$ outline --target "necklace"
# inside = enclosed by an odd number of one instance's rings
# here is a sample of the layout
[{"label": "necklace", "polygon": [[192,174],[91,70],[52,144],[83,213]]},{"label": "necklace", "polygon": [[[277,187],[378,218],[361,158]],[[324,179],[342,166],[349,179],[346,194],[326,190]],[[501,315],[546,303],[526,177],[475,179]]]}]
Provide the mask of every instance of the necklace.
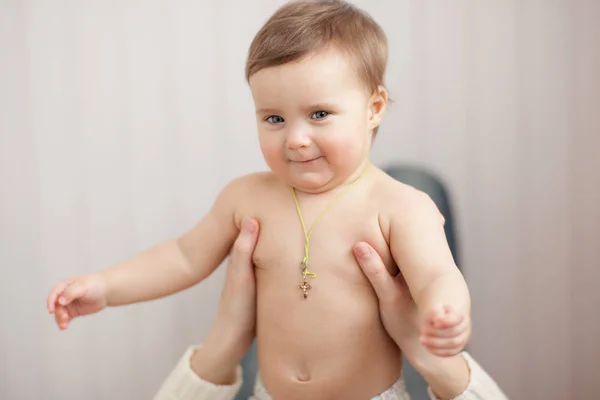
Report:
[{"label": "necklace", "polygon": [[315,228],[323,216],[329,209],[344,194],[365,175],[370,163],[367,163],[367,165],[359,177],[352,182],[331,201],[327,206],[319,215],[308,233],[307,232],[303,217],[301,212],[296,194],[295,188],[292,186],[292,192],[298,214],[305,238],[304,257],[301,263],[302,279],[302,284],[298,286],[302,291],[303,299],[307,299],[309,290],[313,288],[307,281],[307,277],[315,278],[317,274],[308,270],[310,238]]}]

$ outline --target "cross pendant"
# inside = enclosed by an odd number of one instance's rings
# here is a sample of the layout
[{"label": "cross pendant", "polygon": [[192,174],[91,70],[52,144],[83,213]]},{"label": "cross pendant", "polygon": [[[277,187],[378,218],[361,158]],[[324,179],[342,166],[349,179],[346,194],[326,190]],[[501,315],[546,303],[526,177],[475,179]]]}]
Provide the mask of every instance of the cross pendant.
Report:
[{"label": "cross pendant", "polygon": [[301,285],[299,285],[299,287],[302,291],[302,295],[305,300],[308,296],[309,289],[313,289],[312,288],[308,282],[306,281],[306,277],[308,276],[312,278],[316,277],[316,274],[308,270],[308,264],[304,261],[301,263],[303,280]]},{"label": "cross pendant", "polygon": [[309,290],[313,288],[305,281],[307,280],[303,280],[302,284],[298,287],[302,290],[302,293],[303,299],[306,299],[308,295]]}]

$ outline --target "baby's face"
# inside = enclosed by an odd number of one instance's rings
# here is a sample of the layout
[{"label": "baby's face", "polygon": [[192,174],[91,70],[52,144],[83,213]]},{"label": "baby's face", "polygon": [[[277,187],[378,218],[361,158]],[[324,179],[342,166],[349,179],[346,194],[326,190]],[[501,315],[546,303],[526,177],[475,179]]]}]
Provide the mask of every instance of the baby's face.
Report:
[{"label": "baby's face", "polygon": [[357,176],[366,164],[371,143],[371,132],[379,122],[379,116],[373,117],[373,98],[357,74],[355,67],[341,53],[331,50],[310,56],[300,61],[260,70],[250,78],[250,85],[256,109],[260,147],[266,161],[272,171],[289,184],[302,191],[316,193],[328,190]]}]

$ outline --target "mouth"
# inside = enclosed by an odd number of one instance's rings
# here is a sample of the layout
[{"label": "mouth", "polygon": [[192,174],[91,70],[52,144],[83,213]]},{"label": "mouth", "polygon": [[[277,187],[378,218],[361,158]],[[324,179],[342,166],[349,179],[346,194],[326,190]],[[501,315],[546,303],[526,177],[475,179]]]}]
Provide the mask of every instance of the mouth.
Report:
[{"label": "mouth", "polygon": [[308,165],[312,163],[314,163],[322,158],[322,156],[314,158],[305,160],[292,160],[292,162],[302,165]]}]

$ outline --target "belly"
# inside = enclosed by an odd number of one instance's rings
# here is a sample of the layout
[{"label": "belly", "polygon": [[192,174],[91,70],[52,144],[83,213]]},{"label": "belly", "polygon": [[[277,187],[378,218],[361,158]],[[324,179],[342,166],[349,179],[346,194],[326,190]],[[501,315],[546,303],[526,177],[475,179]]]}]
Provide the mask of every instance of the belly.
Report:
[{"label": "belly", "polygon": [[401,369],[401,353],[383,327],[380,319],[377,298],[365,278],[358,274],[342,275],[333,272],[320,274],[309,282],[312,287],[306,299],[302,298],[300,271],[269,270],[257,270],[258,307],[257,324],[257,345],[260,373],[266,388],[275,400],[316,399],[368,399],[386,390],[399,377]]}]

